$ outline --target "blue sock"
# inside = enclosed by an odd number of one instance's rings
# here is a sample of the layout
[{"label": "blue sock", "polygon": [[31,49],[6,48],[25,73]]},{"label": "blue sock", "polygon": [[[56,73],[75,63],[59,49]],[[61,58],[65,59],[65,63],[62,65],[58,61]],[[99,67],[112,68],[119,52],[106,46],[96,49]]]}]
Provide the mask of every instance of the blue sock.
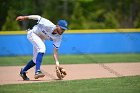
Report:
[{"label": "blue sock", "polygon": [[36,59],[36,71],[34,72],[40,71],[40,65],[41,65],[44,53],[39,52]]},{"label": "blue sock", "polygon": [[34,66],[35,66],[35,64],[32,59],[31,61],[29,61],[27,65],[22,69],[22,73],[26,72],[28,70]]}]

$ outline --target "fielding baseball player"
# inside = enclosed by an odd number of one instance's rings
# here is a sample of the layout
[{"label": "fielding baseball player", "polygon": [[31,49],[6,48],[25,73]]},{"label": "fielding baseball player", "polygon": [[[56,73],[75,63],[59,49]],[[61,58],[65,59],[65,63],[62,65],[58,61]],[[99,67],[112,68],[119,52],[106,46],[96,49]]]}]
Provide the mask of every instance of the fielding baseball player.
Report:
[{"label": "fielding baseball player", "polygon": [[54,24],[50,21],[49,20],[42,17],[38,15],[31,15],[27,16],[19,16],[15,19],[18,21],[26,20],[29,19],[38,20],[37,25],[35,25],[32,29],[28,31],[27,36],[28,40],[32,43],[33,47],[33,56],[32,60],[29,61],[26,66],[22,69],[21,68],[20,75],[23,79],[24,80],[29,80],[29,79],[26,74],[27,71],[31,68],[36,65],[35,71],[35,75],[34,78],[37,79],[45,76],[45,75],[40,69],[40,68],[42,61],[43,56],[46,50],[45,43],[44,45],[44,40],[49,40],[53,41],[54,53],[54,59],[56,63],[56,67],[59,67],[58,54],[58,49],[60,46],[61,41],[63,32],[68,29],[68,25],[66,21],[64,20],[59,20],[56,26],[55,24]]}]

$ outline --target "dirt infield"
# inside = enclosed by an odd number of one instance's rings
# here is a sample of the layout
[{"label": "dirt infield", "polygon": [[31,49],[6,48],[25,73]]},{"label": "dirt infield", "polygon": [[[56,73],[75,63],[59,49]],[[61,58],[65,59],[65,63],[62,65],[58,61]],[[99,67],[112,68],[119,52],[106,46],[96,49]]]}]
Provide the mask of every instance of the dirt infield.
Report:
[{"label": "dirt infield", "polygon": [[[69,80],[84,79],[103,78],[116,77],[129,76],[140,75],[140,63],[112,63],[108,64],[72,64],[62,65],[67,71],[68,75],[63,79],[65,80]],[[55,65],[48,65],[44,66],[45,65],[41,66],[42,71],[47,75],[43,78],[36,80],[34,78],[34,68],[30,69],[27,74],[30,78],[30,81],[23,81],[21,77],[20,78],[19,73],[20,69],[24,66],[1,66],[0,69],[1,73],[0,78],[0,85],[9,84],[29,83],[42,82],[56,81],[57,79],[55,71]]]}]

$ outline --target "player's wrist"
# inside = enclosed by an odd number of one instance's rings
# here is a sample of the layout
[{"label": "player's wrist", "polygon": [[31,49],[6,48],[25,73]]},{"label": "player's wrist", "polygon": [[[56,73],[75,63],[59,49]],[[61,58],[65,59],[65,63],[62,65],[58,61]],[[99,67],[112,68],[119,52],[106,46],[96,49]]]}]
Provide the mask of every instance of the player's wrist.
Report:
[{"label": "player's wrist", "polygon": [[24,20],[29,19],[28,16],[24,16]]},{"label": "player's wrist", "polygon": [[56,63],[56,66],[59,66],[59,61],[57,59]]}]

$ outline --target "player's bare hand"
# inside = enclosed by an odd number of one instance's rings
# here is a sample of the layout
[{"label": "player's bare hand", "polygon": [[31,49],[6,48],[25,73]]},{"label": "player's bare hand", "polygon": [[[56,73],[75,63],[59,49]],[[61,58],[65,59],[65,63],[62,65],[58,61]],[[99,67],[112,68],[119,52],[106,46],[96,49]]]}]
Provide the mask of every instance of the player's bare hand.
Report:
[{"label": "player's bare hand", "polygon": [[18,16],[16,19],[16,21],[20,21],[25,20],[28,18],[25,16]]}]

